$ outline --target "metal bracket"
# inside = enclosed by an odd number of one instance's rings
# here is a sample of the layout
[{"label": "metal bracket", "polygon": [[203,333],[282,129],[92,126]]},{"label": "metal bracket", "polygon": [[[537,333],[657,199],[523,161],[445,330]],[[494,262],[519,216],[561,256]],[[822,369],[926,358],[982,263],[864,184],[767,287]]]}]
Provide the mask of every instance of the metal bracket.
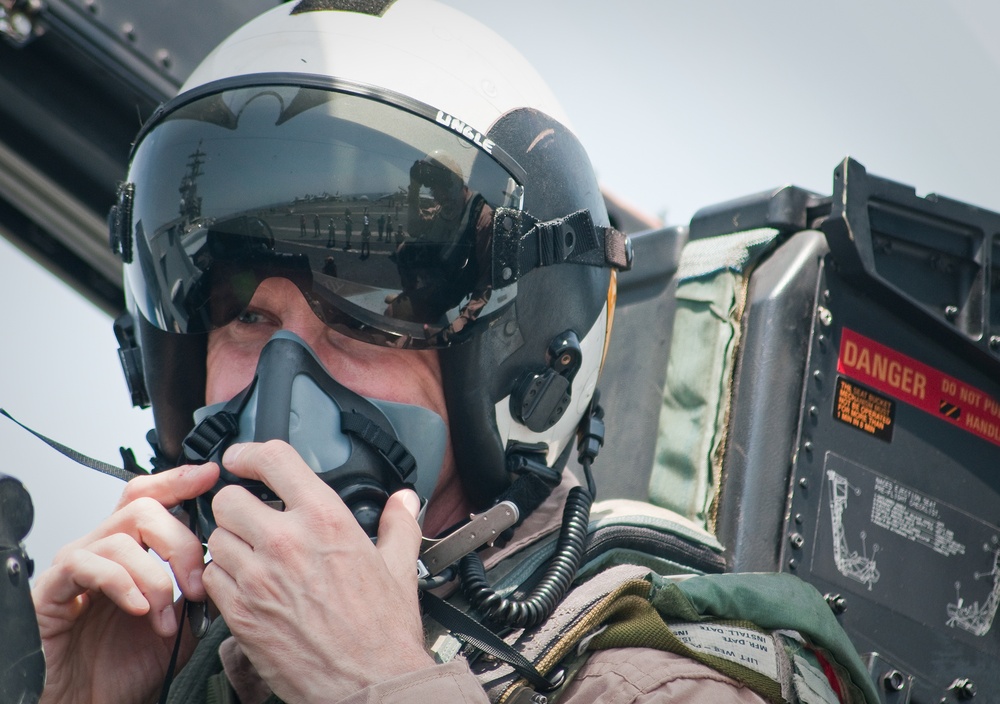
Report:
[{"label": "metal bracket", "polygon": [[420,562],[425,569],[428,576],[435,576],[467,554],[484,545],[491,544],[502,532],[515,524],[519,517],[518,509],[512,502],[504,501],[480,514],[471,516],[469,522],[444,538],[436,540],[424,538],[421,545]]}]

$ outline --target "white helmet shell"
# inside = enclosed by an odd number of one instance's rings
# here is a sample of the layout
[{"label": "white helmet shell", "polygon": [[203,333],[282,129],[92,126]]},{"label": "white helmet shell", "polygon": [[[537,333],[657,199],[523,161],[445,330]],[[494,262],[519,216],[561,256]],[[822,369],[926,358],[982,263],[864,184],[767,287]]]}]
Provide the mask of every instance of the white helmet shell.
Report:
[{"label": "white helmet shell", "polygon": [[[531,106],[569,126],[563,110],[543,79],[521,54],[495,32],[455,9],[431,0],[405,0],[389,3],[382,16],[329,10],[296,12],[299,3],[287,2],[250,21],[213,50],[185,82],[182,92],[218,79],[262,73],[282,73],[324,75],[394,91],[453,115],[485,135],[499,116],[522,106]],[[434,28],[424,39],[433,50],[416,53],[412,51],[414,30],[428,27]]]}]

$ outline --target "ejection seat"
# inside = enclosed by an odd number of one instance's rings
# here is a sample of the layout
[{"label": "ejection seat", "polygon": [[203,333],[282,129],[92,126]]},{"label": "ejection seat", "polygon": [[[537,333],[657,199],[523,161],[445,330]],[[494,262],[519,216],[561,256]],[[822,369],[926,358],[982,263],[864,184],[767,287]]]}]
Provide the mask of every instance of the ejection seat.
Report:
[{"label": "ejection seat", "polygon": [[[848,158],[835,169],[832,197],[789,186],[700,210],[688,227],[635,236],[637,269],[622,276],[622,293],[602,388],[608,417],[608,446],[598,460],[600,494],[651,500],[701,525],[723,545],[727,571],[780,571],[798,575],[821,592],[864,658],[886,704],[1000,700],[1000,629],[993,629],[1000,594],[1000,214],[938,196],[918,197],[912,187],[868,174],[862,165]],[[657,264],[642,264],[643,249],[656,245]]]}]

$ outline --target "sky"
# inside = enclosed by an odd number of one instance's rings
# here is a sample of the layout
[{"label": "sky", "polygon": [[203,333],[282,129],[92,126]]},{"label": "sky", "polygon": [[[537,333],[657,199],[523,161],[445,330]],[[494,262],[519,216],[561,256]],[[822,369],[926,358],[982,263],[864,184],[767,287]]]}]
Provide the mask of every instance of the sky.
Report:
[{"label": "sky", "polygon": [[[508,0],[504,2],[450,1],[498,30],[534,63],[563,104],[606,189],[641,210],[670,224],[685,224],[699,208],[788,184],[829,195],[834,167],[848,154],[862,163],[869,172],[914,186],[920,195],[934,192],[1000,212],[1000,131],[1000,43],[995,42],[1000,6],[992,0],[913,0],[909,2],[785,0],[749,3],[738,0],[629,0],[581,5],[577,0]],[[144,465],[149,453],[143,436],[152,423],[149,411],[131,410],[109,318],[0,237],[0,406],[38,431],[91,456],[120,465],[118,446],[130,446]],[[84,534],[113,509],[122,483],[72,463],[8,421],[0,417],[1,471],[23,480],[35,503],[35,525],[25,544],[40,569],[48,565],[59,546]]]}]

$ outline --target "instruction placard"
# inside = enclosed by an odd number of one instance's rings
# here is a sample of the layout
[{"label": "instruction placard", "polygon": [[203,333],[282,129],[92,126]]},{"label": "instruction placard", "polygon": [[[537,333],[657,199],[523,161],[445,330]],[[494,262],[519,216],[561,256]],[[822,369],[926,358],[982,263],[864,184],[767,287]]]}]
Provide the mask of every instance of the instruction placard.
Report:
[{"label": "instruction placard", "polygon": [[[827,580],[933,628],[983,647],[983,636],[991,632],[1000,600],[1000,529],[926,492],[828,451],[824,463],[824,480],[810,571]],[[993,637],[990,648],[997,649],[1000,643]]]}]

